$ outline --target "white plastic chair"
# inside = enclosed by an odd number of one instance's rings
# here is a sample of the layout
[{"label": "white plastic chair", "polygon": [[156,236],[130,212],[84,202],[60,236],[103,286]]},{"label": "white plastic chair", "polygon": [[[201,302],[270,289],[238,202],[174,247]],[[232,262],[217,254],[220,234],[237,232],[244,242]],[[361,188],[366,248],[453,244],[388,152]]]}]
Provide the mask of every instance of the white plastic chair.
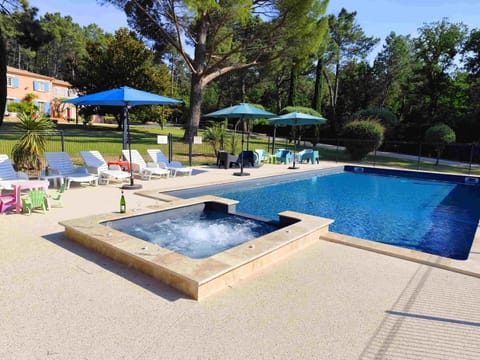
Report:
[{"label": "white plastic chair", "polygon": [[13,190],[13,185],[17,183],[18,181],[22,181],[29,180],[28,174],[22,171],[16,172],[8,156],[4,154],[0,154],[0,195],[3,189],[8,191]]},{"label": "white plastic chair", "polygon": [[168,169],[171,173],[174,178],[177,174],[190,175],[192,174],[192,167],[184,167],[182,163],[177,161],[171,161],[169,162],[163,153],[160,149],[147,149],[147,153],[148,153],[152,161]]},{"label": "white plastic chair", "polygon": [[142,179],[146,179],[150,180],[153,175],[158,176],[163,176],[168,178],[170,174],[170,170],[160,167],[156,162],[152,162],[146,163],[143,158],[137,150],[130,150],[122,150],[122,155],[126,161],[130,161],[130,153],[131,155],[132,169],[131,169],[134,173],[138,173]]},{"label": "white plastic chair", "polygon": [[[3,154],[0,154],[0,180],[19,180],[19,178],[18,174],[13,167],[13,166],[7,155]],[[28,180],[28,176],[27,174],[27,178]],[[23,176],[19,177],[23,178]]]},{"label": "white plastic chair", "polygon": [[109,180],[115,180],[122,181],[130,179],[130,172],[122,171],[118,165],[109,168],[105,160],[99,151],[80,151],[80,154],[84,162],[88,172],[99,177],[99,182],[103,184],[109,184]]}]

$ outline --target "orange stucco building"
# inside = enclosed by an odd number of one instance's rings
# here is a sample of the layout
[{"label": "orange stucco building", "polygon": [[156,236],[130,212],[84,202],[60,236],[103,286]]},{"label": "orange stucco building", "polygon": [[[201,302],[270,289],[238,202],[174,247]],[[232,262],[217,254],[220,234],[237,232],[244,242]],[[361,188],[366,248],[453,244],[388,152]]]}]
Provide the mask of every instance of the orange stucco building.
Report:
[{"label": "orange stucco building", "polygon": [[71,119],[76,117],[75,106],[71,104],[62,103],[62,100],[77,97],[77,93],[70,83],[50,77],[7,66],[7,104],[11,102],[19,102],[23,100],[27,94],[34,94],[36,97],[34,101],[39,107],[41,112],[53,118],[62,119]]}]

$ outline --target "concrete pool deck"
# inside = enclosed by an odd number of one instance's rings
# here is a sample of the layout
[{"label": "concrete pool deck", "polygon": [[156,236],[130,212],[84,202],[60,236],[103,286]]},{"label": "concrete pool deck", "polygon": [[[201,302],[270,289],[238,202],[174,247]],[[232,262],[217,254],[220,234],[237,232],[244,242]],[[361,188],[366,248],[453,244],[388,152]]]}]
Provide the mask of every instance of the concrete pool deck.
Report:
[{"label": "concrete pool deck", "polygon": [[[60,221],[89,215],[118,211],[120,194],[118,185],[72,188],[64,194],[65,208],[54,208],[46,214],[0,216],[0,359],[304,359],[477,359],[480,352],[480,279],[344,245],[321,241],[199,302],[193,300],[152,278],[65,239]],[[233,170],[198,168],[195,176],[146,181],[136,180],[146,190],[165,189],[231,181],[292,172],[282,165],[266,165],[257,169],[249,169],[250,177],[241,178],[232,176]],[[127,207],[131,209],[157,205],[157,200],[126,193]],[[332,162],[315,165],[302,165],[299,171],[335,166]]]}]

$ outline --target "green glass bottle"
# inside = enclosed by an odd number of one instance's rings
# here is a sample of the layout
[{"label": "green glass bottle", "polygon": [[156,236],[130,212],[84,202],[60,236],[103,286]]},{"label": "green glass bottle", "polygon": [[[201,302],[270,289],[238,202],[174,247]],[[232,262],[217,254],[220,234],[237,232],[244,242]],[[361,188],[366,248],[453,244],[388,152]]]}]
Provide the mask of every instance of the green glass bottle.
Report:
[{"label": "green glass bottle", "polygon": [[125,198],[123,193],[123,189],[121,192],[120,205],[120,213],[125,213],[126,211],[126,203]]}]

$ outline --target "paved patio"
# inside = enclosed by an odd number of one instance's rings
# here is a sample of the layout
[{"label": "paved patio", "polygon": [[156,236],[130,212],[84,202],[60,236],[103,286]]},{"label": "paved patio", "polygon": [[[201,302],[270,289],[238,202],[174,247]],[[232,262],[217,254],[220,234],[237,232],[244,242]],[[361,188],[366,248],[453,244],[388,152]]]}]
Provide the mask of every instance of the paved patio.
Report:
[{"label": "paved patio", "polygon": [[[27,216],[13,214],[0,217],[0,360],[35,359],[380,359],[478,359],[480,352],[480,279],[338,244],[320,241],[305,250],[199,302],[193,300],[149,277],[65,239],[59,221],[93,214],[118,211],[120,192],[117,185],[93,187],[73,187],[64,194],[65,208],[54,208],[46,214],[38,213]],[[146,181],[136,180],[146,189],[168,189],[229,181],[242,181],[251,178],[289,172],[283,165],[266,165],[257,169],[247,169],[252,176],[243,178],[232,176],[233,170],[197,167],[195,176]],[[127,208],[132,209],[155,204],[154,200],[126,192]],[[330,162],[317,165],[302,165],[300,171],[335,165]]]}]

